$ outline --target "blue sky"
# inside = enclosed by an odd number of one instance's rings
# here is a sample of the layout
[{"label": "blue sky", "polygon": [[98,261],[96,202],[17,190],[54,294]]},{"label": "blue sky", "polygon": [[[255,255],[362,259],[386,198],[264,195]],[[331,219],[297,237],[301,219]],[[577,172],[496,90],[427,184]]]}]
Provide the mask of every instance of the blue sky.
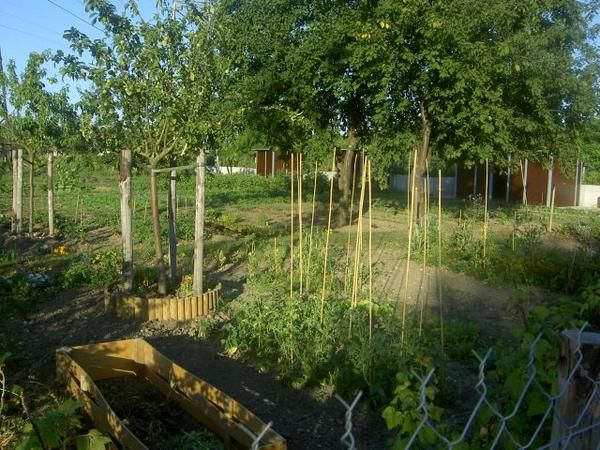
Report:
[{"label": "blue sky", "polygon": [[[10,58],[15,61],[19,72],[23,70],[30,52],[40,52],[47,49],[54,51],[58,49],[69,50],[68,44],[62,37],[64,31],[72,26],[87,34],[92,38],[101,38],[103,34],[85,21],[91,22],[88,14],[85,10],[83,0],[0,0],[0,47],[5,67]],[[138,0],[143,17],[150,18],[155,8],[156,0]],[[124,6],[126,0],[114,0],[113,4],[120,8]],[[86,20],[77,19],[72,14]],[[63,9],[69,10],[71,14]]]}]

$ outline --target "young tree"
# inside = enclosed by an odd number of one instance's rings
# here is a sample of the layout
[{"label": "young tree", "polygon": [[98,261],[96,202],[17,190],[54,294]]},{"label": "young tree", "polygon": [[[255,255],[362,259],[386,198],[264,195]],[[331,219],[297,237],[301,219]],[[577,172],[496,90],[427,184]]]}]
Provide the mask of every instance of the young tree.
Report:
[{"label": "young tree", "polygon": [[[7,141],[26,152],[30,169],[29,186],[29,234],[33,232],[33,209],[34,186],[33,173],[37,160],[43,151],[47,153],[70,148],[77,139],[77,115],[68,98],[68,91],[66,87],[56,92],[50,92],[45,84],[55,83],[54,79],[48,77],[46,66],[51,54],[47,51],[42,53],[31,53],[23,73],[19,75],[14,61],[10,60],[6,72],[0,80],[3,90],[7,90],[7,98],[10,108],[4,110],[3,130]],[[52,186],[49,182],[49,200],[48,209],[50,234],[53,234],[54,226],[53,219]],[[51,182],[51,159],[49,159],[49,179]]]},{"label": "young tree", "polygon": [[216,97],[215,81],[218,65],[213,62],[215,54],[211,41],[215,28],[211,21],[210,1],[205,8],[199,9],[191,2],[183,2],[185,7],[177,14],[163,2],[158,2],[158,10],[150,22],[143,19],[135,1],[130,1],[121,14],[107,0],[86,0],[86,8],[104,32],[104,38],[93,40],[73,27],[64,34],[76,54],[66,55],[60,51],[56,58],[64,63],[63,74],[87,80],[92,87],[85,97],[87,104],[86,129],[90,137],[97,133],[96,141],[107,146],[107,150],[116,152],[122,148],[131,149],[135,156],[143,158],[149,164],[152,217],[156,264],[158,269],[158,289],[161,294],[167,293],[167,279],[160,233],[157,179],[153,169],[176,153],[183,154],[193,149],[197,151],[207,144],[215,126],[211,121],[211,104]]}]

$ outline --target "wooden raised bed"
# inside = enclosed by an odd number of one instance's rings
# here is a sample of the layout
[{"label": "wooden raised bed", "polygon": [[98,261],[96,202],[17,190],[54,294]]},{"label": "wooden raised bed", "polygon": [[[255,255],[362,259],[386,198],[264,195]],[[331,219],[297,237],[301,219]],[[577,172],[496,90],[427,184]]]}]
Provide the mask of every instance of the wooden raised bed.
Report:
[{"label": "wooden raised bed", "polygon": [[163,321],[170,320],[174,320],[183,321],[196,319],[207,315],[212,312],[216,311],[218,302],[220,297],[221,285],[206,292],[201,296],[170,297],[156,298],[146,298],[138,296],[128,295],[107,295],[105,299],[105,308],[107,312],[112,312],[118,317],[124,319],[139,319],[144,321],[155,320]]},{"label": "wooden raised bed", "polygon": [[[56,351],[57,377],[74,397],[82,401],[86,412],[99,430],[108,435],[124,448],[132,450],[147,450],[147,446],[133,434],[112,409],[95,382],[118,377],[138,377],[150,383],[170,399],[174,401],[194,419],[220,437],[228,448],[237,449],[250,449],[258,434],[267,426],[250,411],[233,399],[215,387],[192,374],[163,355],[143,339],[132,339],[68,348],[61,348]],[[287,450],[286,440],[270,428],[265,434],[257,448],[263,450]]]}]

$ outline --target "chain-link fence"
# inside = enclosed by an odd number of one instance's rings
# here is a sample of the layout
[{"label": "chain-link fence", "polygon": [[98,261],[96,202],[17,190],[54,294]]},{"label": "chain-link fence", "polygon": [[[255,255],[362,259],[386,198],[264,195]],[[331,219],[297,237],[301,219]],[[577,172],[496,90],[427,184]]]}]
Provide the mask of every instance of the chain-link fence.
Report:
[{"label": "chain-link fence", "polygon": [[[425,377],[421,378],[420,401],[418,408],[420,423],[408,441],[406,449],[416,447],[422,430],[427,428],[435,435],[442,447],[454,448],[466,442],[475,431],[476,419],[484,407],[491,413],[491,418],[497,419],[497,425],[489,448],[542,449],[600,449],[600,361],[598,350],[600,346],[600,335],[593,333],[586,333],[584,326],[580,330],[562,333],[561,340],[563,345],[558,367],[558,386],[555,393],[551,392],[539,382],[535,354],[540,335],[530,344],[528,361],[526,367],[514,368],[527,374],[526,381],[514,405],[507,411],[500,410],[491,398],[486,379],[487,366],[493,351],[488,351],[484,356],[476,355],[479,362],[478,381],[475,388],[479,396],[459,435],[449,439],[440,429],[440,425],[431,419],[427,389],[433,378],[435,369],[431,370]],[[530,428],[526,438],[519,437],[511,431],[510,422],[524,406],[526,397],[534,388],[546,398],[547,405],[537,424]],[[546,443],[540,445],[539,439],[551,429],[550,436]]]},{"label": "chain-link fence", "polygon": [[[447,424],[433,420],[431,412],[433,407],[428,396],[428,390],[434,380],[435,368],[420,378],[420,400],[417,410],[419,422],[403,449],[439,448],[542,449],[564,449],[583,450],[600,449],[600,334],[585,332],[585,326],[575,331],[565,331],[560,337],[562,347],[556,375],[557,383],[555,389],[547,389],[539,379],[541,374],[536,363],[536,352],[541,335],[530,343],[528,359],[525,367],[517,367],[513,370],[526,374],[525,382],[514,403],[504,412],[491,395],[492,390],[486,377],[492,354],[492,349],[482,356],[475,353],[479,363],[478,378],[475,388],[478,396],[461,430],[448,437]],[[530,422],[523,433],[523,423],[519,423],[519,412],[525,408],[526,399],[534,389],[544,397],[545,408],[534,415],[539,420]],[[357,449],[352,432],[352,412],[360,396],[360,392],[351,405],[340,399],[346,409],[345,417],[346,431],[341,441],[351,450]],[[480,433],[477,420],[485,408],[488,418],[487,423],[496,423],[485,444],[471,445],[473,437]],[[434,435],[435,444],[423,442],[420,437],[424,434]],[[511,426],[519,427],[519,434],[512,431]],[[530,420],[533,415],[525,414]]]}]

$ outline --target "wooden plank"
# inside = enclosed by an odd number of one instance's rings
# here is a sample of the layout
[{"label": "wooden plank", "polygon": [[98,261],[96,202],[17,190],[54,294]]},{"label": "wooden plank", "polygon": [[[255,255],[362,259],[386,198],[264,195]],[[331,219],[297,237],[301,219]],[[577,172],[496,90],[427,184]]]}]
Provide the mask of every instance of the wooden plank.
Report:
[{"label": "wooden plank", "polygon": [[196,319],[199,315],[198,310],[198,296],[192,296],[191,299],[191,317],[192,319]]},{"label": "wooden plank", "polygon": [[170,168],[152,169],[151,168],[152,173],[158,174],[159,173],[163,173],[180,170],[190,170],[195,168],[197,166],[194,164],[190,165],[182,166],[168,167]]},{"label": "wooden plank", "polygon": [[[133,288],[133,252],[132,229],[131,187],[131,176],[132,154],[131,150],[126,149],[121,151],[120,180],[119,184],[120,198],[121,229],[123,262],[122,260],[122,287],[124,292],[130,292]],[[53,153],[49,152],[48,163],[49,167],[48,171],[49,175],[51,162],[50,155]],[[49,186],[49,206],[50,204],[50,177],[48,182]]]},{"label": "wooden plank", "polygon": [[155,298],[152,298],[148,299],[148,320],[150,321],[155,320],[156,316],[155,310],[156,304],[156,300]]},{"label": "wooden plank", "polygon": [[146,357],[144,362],[149,370],[153,370],[170,383],[175,383],[178,389],[187,395],[191,398],[196,398],[199,396],[206,398],[222,411],[228,410],[232,417],[244,423],[256,434],[260,433],[264,428],[265,424],[252,413],[240,404],[234,399],[210,384],[192,374],[182,367],[168,359],[154,348],[150,344],[146,343]]},{"label": "wooden plank", "polygon": [[138,339],[128,339],[124,340],[84,345],[71,348],[69,352],[72,359],[77,360],[82,357],[86,356],[95,355],[112,356],[126,358],[134,360],[137,350],[137,343]]},{"label": "wooden plank", "polygon": [[177,299],[174,297],[170,297],[168,300],[170,304],[170,309],[169,320],[177,320]]},{"label": "wooden plank", "polygon": [[170,304],[168,300],[169,299],[163,299],[162,304],[162,315],[161,320],[165,321],[168,320],[169,320],[170,314]]},{"label": "wooden plank", "polygon": [[193,272],[193,294],[198,295],[203,294],[203,267],[204,245],[204,226],[205,204],[205,157],[204,150],[201,148],[196,161],[196,186],[195,219],[194,245]]},{"label": "wooden plank", "polygon": [[[193,417],[223,438],[227,444],[230,437],[244,448],[249,448],[255,435],[264,429],[265,424],[251,412],[223,392],[192,374],[163,355],[143,339],[133,339],[120,341],[83,346],[71,349],[66,347],[57,351],[57,375],[59,379],[66,380],[70,390],[84,402],[85,408],[100,429],[124,444],[126,448],[146,449],[145,445],[126,428],[114,413],[95,384],[93,380],[108,378],[122,374],[129,376],[141,376],[146,378],[167,396],[174,399]],[[270,429],[263,439],[264,444],[258,446],[262,450],[287,450],[285,439]],[[107,432],[102,427],[111,430]]]},{"label": "wooden plank", "polygon": [[151,383],[166,396],[176,401],[184,410],[214,433],[223,439],[227,439],[228,435],[233,435],[234,438],[247,447],[251,445],[252,441],[244,441],[243,433],[236,432],[235,428],[230,426],[224,426],[222,421],[225,419],[217,408],[205,399],[199,403],[191,400],[176,390],[173,390],[168,382],[151,370],[149,368],[146,372],[147,379]]},{"label": "wooden plank", "polygon": [[195,318],[193,314],[193,297],[189,296],[187,297],[186,298],[186,320],[191,320]]},{"label": "wooden plank", "polygon": [[148,450],[147,446],[128,429],[108,405],[99,405],[81,390],[75,379],[73,377],[69,383],[68,388],[72,395],[83,403],[83,408],[87,414],[91,417],[95,425],[99,430],[108,435],[129,450]]},{"label": "wooden plank", "polygon": [[175,299],[177,303],[177,316],[176,320],[180,321],[185,320],[184,309],[184,302],[183,300],[179,298],[175,298]]}]

